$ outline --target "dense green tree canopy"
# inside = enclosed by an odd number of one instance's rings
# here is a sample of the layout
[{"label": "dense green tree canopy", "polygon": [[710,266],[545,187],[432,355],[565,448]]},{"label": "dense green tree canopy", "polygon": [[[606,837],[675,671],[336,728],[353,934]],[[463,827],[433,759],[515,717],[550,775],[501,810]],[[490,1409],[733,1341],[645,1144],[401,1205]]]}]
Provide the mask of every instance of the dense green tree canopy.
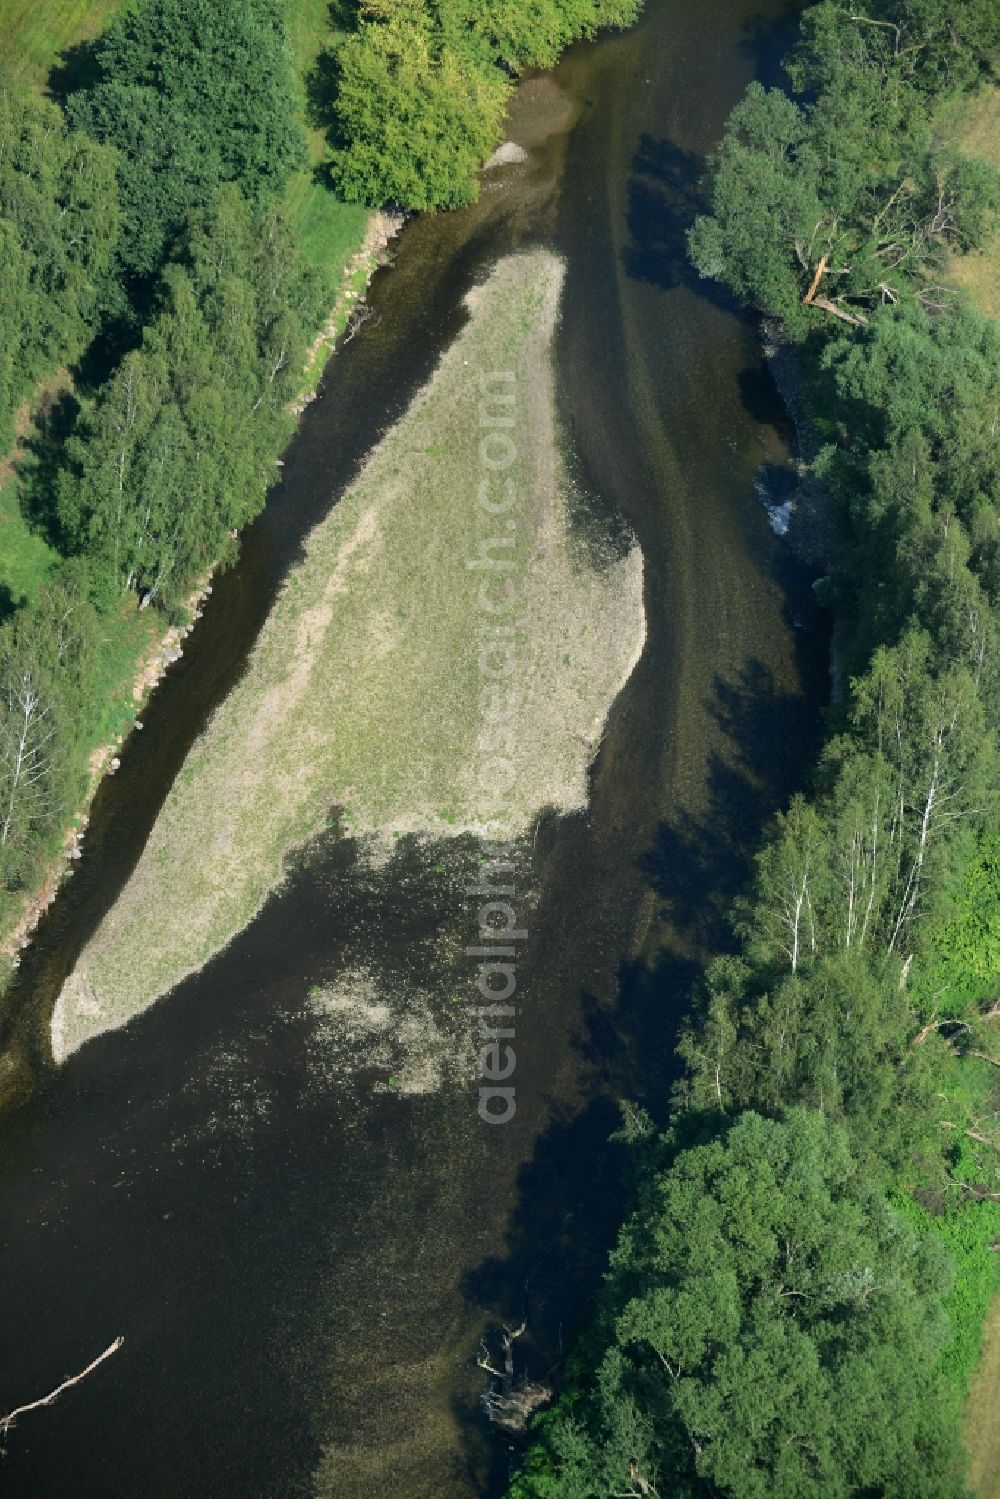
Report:
[{"label": "dense green tree canopy", "polygon": [[70,96],[66,111],[73,125],[119,147],[119,181],[123,223],[119,254],[128,275],[148,276],[156,272],[191,211],[210,203],[221,182],[235,182],[246,197],[264,200],[280,191],[292,169],[304,162],[304,140],[296,117],[297,83],[283,27],[280,7],[272,0],[149,0],[117,18],[95,45],[97,80]]},{"label": "dense green tree canopy", "polygon": [[1000,21],[986,0],[954,5],[878,3],[845,7],[826,0],[805,11],[800,42],[787,66],[803,103],[753,83],[732,115],[710,176],[711,213],[698,218],[690,233],[691,257],[702,276],[725,279],[745,302],[782,318],[794,338],[832,317],[860,327],[874,309],[912,296],[933,305],[938,290],[919,278],[940,265],[947,250],[966,251],[982,242],[1000,207],[1000,174],[982,162],[965,161],[929,130],[928,101],[974,82],[1000,43]]},{"label": "dense green tree canopy", "polygon": [[0,75],[0,451],[6,451],[11,441],[13,412],[39,379],[57,365],[77,358],[96,321],[99,284],[108,267],[118,228],[114,153],[79,133],[68,132],[57,107]]},{"label": "dense green tree canopy", "polygon": [[340,142],[333,156],[334,181],[348,200],[377,203],[391,200],[412,208],[453,207],[475,196],[477,169],[496,141],[510,86],[498,70],[455,47],[443,36],[424,0],[372,0],[363,7],[361,25],[338,50],[339,82],[336,111]]},{"label": "dense green tree canopy", "polygon": [[641,0],[536,0],[528,6],[521,0],[491,0],[485,4],[478,0],[438,0],[438,10],[444,17],[450,11],[457,15],[467,27],[484,38],[493,53],[503,65],[517,71],[530,67],[548,68],[554,65],[563,50],[573,41],[594,36],[601,28],[626,27],[634,23],[641,7]]},{"label": "dense green tree canopy", "polygon": [[858,1173],[845,1137],[819,1113],[801,1111],[779,1122],[746,1113],[712,1143],[687,1149],[650,1177],[613,1254],[600,1316],[609,1341],[591,1382],[541,1422],[542,1441],[513,1490],[516,1496],[604,1499],[610,1494],[698,1495],[707,1491],[740,1499],[827,1499],[863,1493],[926,1498],[962,1494],[957,1448],[934,1418],[934,1369],[946,1330],[939,1302],[948,1285],[948,1264],[938,1245],[916,1237]]},{"label": "dense green tree canopy", "polygon": [[141,347],[125,357],[67,443],[67,464],[60,477],[59,508],[65,540],[99,563],[112,594],[136,588],[148,599],[168,597],[226,549],[227,532],[242,527],[261,508],[276,454],[291,425],[285,408],[303,364],[306,344],[324,301],[320,278],[305,268],[279,215],[252,209],[231,187],[221,193],[214,207],[193,218],[180,259],[165,272],[159,316],[146,328]]}]

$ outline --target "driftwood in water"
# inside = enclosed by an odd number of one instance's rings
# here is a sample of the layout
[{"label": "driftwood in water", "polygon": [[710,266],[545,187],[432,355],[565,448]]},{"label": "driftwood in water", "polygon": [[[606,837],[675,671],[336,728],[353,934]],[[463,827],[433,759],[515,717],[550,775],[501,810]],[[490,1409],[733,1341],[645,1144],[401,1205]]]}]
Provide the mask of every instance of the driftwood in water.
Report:
[{"label": "driftwood in water", "polygon": [[374,328],[380,321],[380,314],[364,300],[358,300],[351,309],[348,315],[342,340],[343,345],[349,342],[360,332],[361,328],[370,322]]},{"label": "driftwood in water", "polygon": [[525,1438],[533,1415],[552,1400],[553,1391],[549,1386],[514,1375],[513,1344],[527,1329],[526,1319],[516,1330],[504,1325],[502,1334],[503,1368],[499,1370],[492,1360],[484,1339],[481,1343],[476,1363],[500,1381],[500,1387],[487,1389],[482,1398],[483,1407],[491,1423],[510,1437]]},{"label": "driftwood in water", "polygon": [[501,1345],[504,1350],[504,1366],[500,1370],[493,1361],[484,1339],[475,1359],[479,1367],[499,1380],[499,1391],[492,1387],[483,1394],[483,1408],[490,1420],[490,1426],[496,1426],[507,1436],[525,1439],[532,1416],[552,1400],[552,1391],[549,1386],[524,1377],[514,1378],[514,1344],[529,1325],[525,1318],[519,1328],[504,1327]]},{"label": "driftwood in water", "polygon": [[46,1395],[28,1403],[17,1407],[0,1418],[0,1437],[5,1436],[14,1424],[19,1416],[34,1410],[50,1406],[68,1389],[80,1383],[102,1363],[118,1351],[123,1346],[124,1338],[120,1336],[75,1376],[69,1377]]}]

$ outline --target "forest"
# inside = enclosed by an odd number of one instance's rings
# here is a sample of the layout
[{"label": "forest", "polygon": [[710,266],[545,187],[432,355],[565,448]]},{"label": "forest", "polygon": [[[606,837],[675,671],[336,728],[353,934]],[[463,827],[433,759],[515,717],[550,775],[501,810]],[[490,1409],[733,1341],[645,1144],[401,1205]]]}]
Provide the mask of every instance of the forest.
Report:
[{"label": "forest", "polygon": [[782,91],[752,84],[734,111],[705,181],[705,208],[689,232],[689,254],[700,276],[725,281],[751,311],[779,321],[804,382],[818,447],[803,494],[825,512],[827,572],[817,590],[835,614],[839,677],[822,753],[802,794],[777,818],[757,856],[753,882],[731,913],[732,947],[711,966],[681,1033],[667,1128],[629,1107],[622,1133],[632,1143],[633,1197],[589,1325],[569,1359],[558,1403],[541,1416],[511,1499],[719,1494],[741,1499],[878,1494],[940,1499],[967,1493],[961,1415],[996,1274],[1000,1229],[1000,808],[998,802],[1000,571],[1000,328],[949,283],[948,263],[985,243],[1000,206],[1000,175],[962,156],[941,120],[955,99],[989,85],[1000,48],[1000,12],[977,0],[947,6],[885,0],[850,9],[821,0],[804,11]]},{"label": "forest", "polygon": [[[57,855],[68,818],[86,795],[91,752],[129,717],[116,700],[145,639],[138,612],[149,606],[174,623],[194,582],[234,556],[237,533],[259,513],[295,422],[290,407],[303,388],[307,352],[335,300],[347,252],[314,251],[287,208],[290,183],[303,178],[332,203],[389,204],[409,210],[460,204],[476,194],[476,170],[500,139],[505,102],[520,67],[553,60],[570,40],[635,16],[632,0],[548,0],[526,14],[519,4],[472,5],[446,0],[373,0],[341,18],[324,13],[318,54],[303,78],[295,66],[287,26],[298,17],[275,0],[144,0],[124,10],[96,40],[71,47],[53,72],[47,98],[12,70],[0,77],[0,453],[10,452],[46,382],[63,383],[58,399],[43,403],[31,439],[15,448],[16,505],[44,562],[36,587],[18,594],[3,578],[5,615],[0,631],[0,927],[7,931]],[[310,155],[309,133],[331,143]]]}]

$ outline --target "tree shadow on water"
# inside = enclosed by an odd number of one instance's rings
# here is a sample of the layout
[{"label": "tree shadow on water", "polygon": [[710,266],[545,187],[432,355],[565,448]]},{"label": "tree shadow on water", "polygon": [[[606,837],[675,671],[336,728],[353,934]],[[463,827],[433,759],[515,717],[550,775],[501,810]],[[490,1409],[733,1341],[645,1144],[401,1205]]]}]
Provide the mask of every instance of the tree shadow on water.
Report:
[{"label": "tree shadow on water", "polygon": [[633,160],[628,189],[628,226],[630,241],[621,254],[628,276],[667,290],[683,286],[731,310],[736,305],[731,295],[718,283],[701,279],[688,259],[686,235],[696,216],[708,207],[701,185],[704,163],[700,157],[670,141],[643,134]]},{"label": "tree shadow on water", "polygon": [[801,0],[787,0],[777,15],[757,13],[745,19],[740,50],[743,55],[750,58],[754,66],[754,79],[768,88],[788,89],[788,79],[781,62],[796,42],[802,10]]},{"label": "tree shadow on water", "polygon": [[[495,1361],[499,1350],[501,1325],[526,1328],[513,1345],[515,1378],[541,1383],[557,1394],[562,1384],[565,1362],[592,1313],[593,1300],[632,1198],[631,1150],[619,1135],[623,1121],[622,1104],[641,1106],[663,1125],[676,1068],[675,1047],[678,1021],[687,1011],[691,988],[701,970],[692,962],[678,958],[657,968],[659,1006],[650,1005],[645,964],[638,962],[621,965],[618,998],[613,1008],[586,992],[582,995],[583,1026],[574,1044],[585,1060],[582,1079],[588,1097],[579,1109],[557,1109],[518,1174],[516,1203],[502,1247],[486,1257],[463,1279],[463,1296],[492,1320],[487,1343]],[[487,1457],[490,1470],[487,1480],[470,1455],[469,1475],[488,1499],[505,1494],[516,1447],[498,1432]],[[452,1413],[469,1434],[469,1450],[482,1462],[483,1415],[456,1399]]]},{"label": "tree shadow on water", "polygon": [[768,364],[762,357],[759,362],[745,368],[739,372],[737,378],[742,405],[755,422],[773,427],[790,450],[795,442],[795,428],[787,407],[781,397]]},{"label": "tree shadow on water", "polygon": [[754,657],[730,680],[716,675],[708,708],[722,735],[722,744],[708,758],[707,791],[703,808],[696,812],[685,808],[659,825],[654,844],[641,858],[642,871],[651,889],[663,900],[670,923],[698,947],[715,951],[732,945],[728,911],[751,875],[753,854],[767,821],[783,806],[801,781],[801,765],[809,760],[809,742],[817,737],[816,715],[809,696],[779,690],[768,666]]},{"label": "tree shadow on water", "polygon": [[[620,963],[614,1003],[585,991],[581,997],[581,1021],[573,1043],[585,1063],[579,1071],[585,1100],[579,1108],[556,1111],[517,1176],[517,1204],[501,1250],[485,1258],[465,1280],[465,1297],[494,1320],[494,1344],[499,1345],[499,1322],[516,1327],[527,1317],[527,1330],[514,1346],[514,1374],[559,1387],[564,1357],[586,1319],[629,1200],[629,1149],[613,1138],[621,1124],[620,1101],[641,1105],[660,1126],[668,1117],[671,1088],[679,1073],[675,1042],[708,955],[734,946],[728,917],[733,899],[746,884],[763,826],[796,788],[816,730],[812,698],[783,689],[765,663],[753,657],[733,676],[716,675],[707,706],[719,733],[708,767],[706,793],[697,810],[683,808],[659,825],[652,843],[639,860],[643,880],[660,903],[665,936],[659,950]],[[508,1456],[496,1442],[497,1463],[503,1468]]]},{"label": "tree shadow on water", "polygon": [[[496,1358],[500,1322],[513,1329],[526,1322],[525,1332],[514,1344],[514,1375],[558,1388],[561,1367],[588,1312],[590,1299],[606,1266],[607,1257],[627,1207],[625,1156],[628,1148],[610,1139],[621,1124],[620,1112],[609,1096],[596,1096],[577,1113],[559,1113],[535,1142],[532,1156],[519,1170],[516,1207],[502,1250],[485,1258],[464,1278],[463,1291],[468,1303],[483,1308],[495,1320],[490,1345]],[[489,1495],[505,1493],[509,1457],[497,1440]],[[467,1423],[474,1421],[482,1432],[482,1417],[455,1403],[455,1414]]]}]

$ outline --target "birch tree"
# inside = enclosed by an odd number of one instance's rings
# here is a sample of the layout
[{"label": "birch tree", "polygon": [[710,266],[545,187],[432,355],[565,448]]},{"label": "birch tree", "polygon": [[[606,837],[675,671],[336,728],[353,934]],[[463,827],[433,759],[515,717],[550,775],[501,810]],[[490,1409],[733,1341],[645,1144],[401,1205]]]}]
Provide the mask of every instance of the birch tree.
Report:
[{"label": "birch tree", "polygon": [[16,643],[8,640],[0,651],[0,866],[8,883],[20,877],[24,856],[34,834],[48,826],[59,811],[57,766],[63,747],[59,739],[60,724],[51,687],[41,670]]},{"label": "birch tree", "polygon": [[821,909],[826,897],[829,857],[827,835],[817,810],[798,795],[792,800],[787,813],[777,816],[774,833],[758,857],[752,900],[738,922],[748,939],[750,952],[765,960],[785,964],[794,975],[802,963],[816,956],[821,946]]},{"label": "birch tree", "polygon": [[986,724],[974,680],[963,667],[937,673],[930,664],[931,648],[927,635],[911,630],[897,648],[877,652],[870,672],[855,685],[855,724],[888,771],[890,796],[882,837],[883,858],[888,860],[889,895],[881,939],[888,954],[901,951],[911,926],[920,913],[930,858],[945,853],[952,835],[962,821],[983,815],[996,803],[996,746]]}]

